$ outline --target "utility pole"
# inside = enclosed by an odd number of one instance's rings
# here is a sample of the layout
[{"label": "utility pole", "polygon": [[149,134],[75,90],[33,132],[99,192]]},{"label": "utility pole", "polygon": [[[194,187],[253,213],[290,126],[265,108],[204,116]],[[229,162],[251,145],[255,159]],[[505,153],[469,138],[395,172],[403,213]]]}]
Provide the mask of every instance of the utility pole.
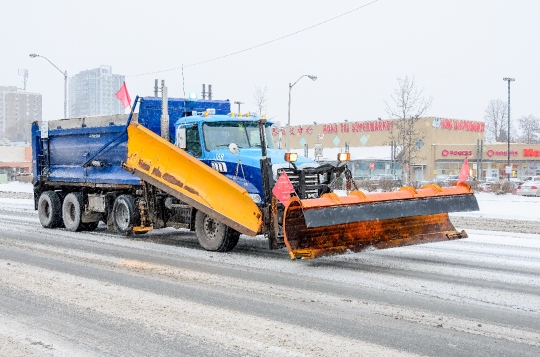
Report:
[{"label": "utility pole", "polygon": [[510,180],[511,169],[510,162],[510,83],[516,79],[514,78],[505,77],[503,80],[508,82],[508,118],[507,139],[507,145],[508,143],[507,152],[507,164],[508,175],[507,177],[509,182]]}]

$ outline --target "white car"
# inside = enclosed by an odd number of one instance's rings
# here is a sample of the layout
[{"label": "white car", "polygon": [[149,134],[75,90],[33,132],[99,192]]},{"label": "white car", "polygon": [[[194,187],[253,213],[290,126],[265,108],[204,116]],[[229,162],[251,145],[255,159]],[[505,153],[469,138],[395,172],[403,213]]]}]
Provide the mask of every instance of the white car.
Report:
[{"label": "white car", "polygon": [[526,196],[540,196],[540,181],[525,181],[527,182],[523,184],[518,186],[516,192],[517,195]]}]

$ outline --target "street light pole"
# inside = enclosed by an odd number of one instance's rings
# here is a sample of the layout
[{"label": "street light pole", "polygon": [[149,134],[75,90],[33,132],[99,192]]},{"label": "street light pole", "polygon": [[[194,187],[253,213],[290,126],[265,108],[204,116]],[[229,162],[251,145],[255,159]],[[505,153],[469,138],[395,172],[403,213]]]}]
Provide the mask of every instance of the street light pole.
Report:
[{"label": "street light pole", "polygon": [[507,151],[507,168],[510,167],[510,171],[507,176],[508,181],[510,181],[511,168],[510,165],[510,83],[516,79],[514,78],[505,77],[503,80],[508,82],[508,118],[507,139],[507,146],[508,144]]},{"label": "street light pole", "polygon": [[67,114],[67,81],[68,77],[67,70],[63,71],[61,70],[47,58],[43,56],[36,54],[30,54],[29,56],[32,58],[40,57],[46,60],[60,72],[64,77],[64,119],[66,119],[68,115]]},{"label": "street light pole", "polygon": [[286,139],[287,151],[290,152],[290,118],[291,98],[291,91],[293,86],[304,77],[307,77],[314,81],[318,78],[314,75],[302,75],[297,81],[293,83],[294,84],[289,83],[289,90],[288,111],[288,121],[286,135]]},{"label": "street light pole", "polygon": [[244,104],[244,102],[236,101],[233,103],[238,105],[238,112],[240,115],[241,109],[241,104]]}]

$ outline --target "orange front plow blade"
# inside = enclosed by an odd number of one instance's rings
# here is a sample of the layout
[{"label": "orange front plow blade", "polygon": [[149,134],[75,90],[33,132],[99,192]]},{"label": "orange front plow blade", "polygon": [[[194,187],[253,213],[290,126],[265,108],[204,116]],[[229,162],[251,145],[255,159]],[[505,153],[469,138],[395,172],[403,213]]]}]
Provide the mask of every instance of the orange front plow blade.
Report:
[{"label": "orange front plow blade", "polygon": [[442,189],[435,185],[430,185],[418,190],[409,187],[405,187],[396,192],[365,194],[358,191],[341,198],[334,194],[323,195],[320,199],[299,200],[298,198],[292,198],[286,207],[284,221],[285,242],[292,259],[301,258],[307,259],[330,255],[341,254],[348,251],[357,252],[372,247],[380,249],[463,238],[467,237],[465,231],[457,232],[448,217],[448,212],[478,210],[478,205],[472,192],[467,185],[462,184],[457,186]]}]

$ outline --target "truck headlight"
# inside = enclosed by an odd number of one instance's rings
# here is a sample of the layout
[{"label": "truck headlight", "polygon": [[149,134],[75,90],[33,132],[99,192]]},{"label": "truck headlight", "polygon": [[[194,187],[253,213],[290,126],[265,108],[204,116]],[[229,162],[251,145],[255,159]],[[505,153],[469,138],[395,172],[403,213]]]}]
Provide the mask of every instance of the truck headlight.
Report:
[{"label": "truck headlight", "polygon": [[261,197],[257,194],[249,194],[250,198],[256,203],[261,203]]}]

